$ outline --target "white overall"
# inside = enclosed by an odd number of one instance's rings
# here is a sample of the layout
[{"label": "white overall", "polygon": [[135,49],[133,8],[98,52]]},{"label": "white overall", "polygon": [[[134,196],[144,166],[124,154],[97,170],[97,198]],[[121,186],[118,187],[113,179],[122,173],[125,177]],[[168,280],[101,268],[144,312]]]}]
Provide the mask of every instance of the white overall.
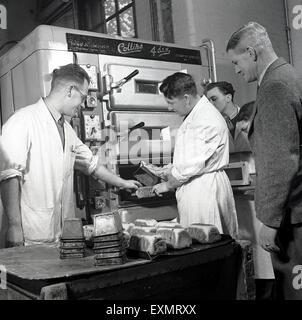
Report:
[{"label": "white overall", "polygon": [[177,133],[173,162],[172,175],[179,181],[183,183],[182,186],[177,189],[176,194],[181,225],[185,227],[192,223],[202,223],[215,225],[221,233],[229,234],[236,239],[238,228],[235,205],[231,186],[228,177],[222,168],[229,163],[228,129],[224,119],[216,108],[203,96],[184,121]]},{"label": "white overall", "polygon": [[66,217],[75,217],[73,187],[73,176],[75,157],[79,153],[90,161],[92,154],[88,147],[79,140],[71,126],[65,121],[64,125],[65,137],[65,148],[63,148],[58,130],[52,117],[42,98],[37,103],[20,109],[10,117],[3,127],[1,140],[3,149],[10,161],[9,165],[0,172],[0,181],[16,176],[20,177],[21,193],[21,213],[23,230],[26,244],[57,241],[61,235],[62,223]]}]

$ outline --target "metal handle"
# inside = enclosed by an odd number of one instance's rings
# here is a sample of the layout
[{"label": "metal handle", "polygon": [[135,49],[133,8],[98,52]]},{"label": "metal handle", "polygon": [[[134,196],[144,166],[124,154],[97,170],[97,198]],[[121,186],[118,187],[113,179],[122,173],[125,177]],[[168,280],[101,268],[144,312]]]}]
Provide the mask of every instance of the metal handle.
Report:
[{"label": "metal handle", "polygon": [[139,71],[140,70],[136,69],[134,71],[127,76],[123,78],[119,81],[115,83],[112,83],[111,85],[111,89],[112,89],[120,88],[122,86],[131,79],[139,73]]},{"label": "metal handle", "polygon": [[130,128],[129,127],[128,133],[129,133],[137,129],[141,128],[145,126],[145,123],[143,122],[141,122],[139,123],[134,126]]}]

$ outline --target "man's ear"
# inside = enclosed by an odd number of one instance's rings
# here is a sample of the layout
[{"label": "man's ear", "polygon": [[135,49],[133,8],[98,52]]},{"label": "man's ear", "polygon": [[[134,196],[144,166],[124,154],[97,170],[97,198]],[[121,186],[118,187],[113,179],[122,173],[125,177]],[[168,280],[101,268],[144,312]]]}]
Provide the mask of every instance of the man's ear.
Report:
[{"label": "man's ear", "polygon": [[190,96],[191,95],[185,94],[183,95],[185,96],[183,96],[186,101],[187,105],[190,105],[190,99],[191,101]]},{"label": "man's ear", "polygon": [[247,49],[247,50],[249,54],[253,59],[253,61],[257,61],[258,58],[257,53],[255,49],[255,48],[249,46]]},{"label": "man's ear", "polygon": [[228,103],[232,101],[232,95],[231,94],[227,94],[226,97]]},{"label": "man's ear", "polygon": [[69,85],[71,86],[68,86],[68,92],[67,90],[68,94],[68,97],[71,97],[71,92],[73,88],[73,85]]}]

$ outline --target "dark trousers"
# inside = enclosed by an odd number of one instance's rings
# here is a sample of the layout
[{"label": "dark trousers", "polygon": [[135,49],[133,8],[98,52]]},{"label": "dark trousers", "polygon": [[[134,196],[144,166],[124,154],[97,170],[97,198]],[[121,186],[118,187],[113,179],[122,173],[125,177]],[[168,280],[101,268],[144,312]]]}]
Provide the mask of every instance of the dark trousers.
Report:
[{"label": "dark trousers", "polygon": [[275,289],[275,279],[255,279],[256,296],[256,300],[275,300],[276,296]]},{"label": "dark trousers", "polygon": [[271,254],[276,280],[276,300],[302,300],[302,224],[298,224],[287,226],[278,231],[276,243],[281,247],[281,254]]}]

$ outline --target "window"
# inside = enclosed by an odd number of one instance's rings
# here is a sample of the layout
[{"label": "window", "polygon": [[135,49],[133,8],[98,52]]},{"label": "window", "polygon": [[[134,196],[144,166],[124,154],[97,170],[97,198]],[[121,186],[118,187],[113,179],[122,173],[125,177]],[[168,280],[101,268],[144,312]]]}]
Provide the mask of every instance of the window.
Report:
[{"label": "window", "polygon": [[38,0],[38,21],[42,24],[47,24],[52,25],[69,28],[77,28],[76,14],[75,5],[75,1],[71,1],[67,0],[63,1],[53,0],[55,1],[49,0]]},{"label": "window", "polygon": [[78,1],[79,11],[79,25],[82,30],[105,33],[112,35],[116,35],[131,38],[137,37],[137,29],[135,15],[135,0],[87,0],[85,1]]},{"label": "window", "polygon": [[104,9],[106,28],[107,33],[113,35],[119,35],[125,37],[133,38],[137,36],[136,33],[136,26],[134,8],[134,0],[104,0]]}]

